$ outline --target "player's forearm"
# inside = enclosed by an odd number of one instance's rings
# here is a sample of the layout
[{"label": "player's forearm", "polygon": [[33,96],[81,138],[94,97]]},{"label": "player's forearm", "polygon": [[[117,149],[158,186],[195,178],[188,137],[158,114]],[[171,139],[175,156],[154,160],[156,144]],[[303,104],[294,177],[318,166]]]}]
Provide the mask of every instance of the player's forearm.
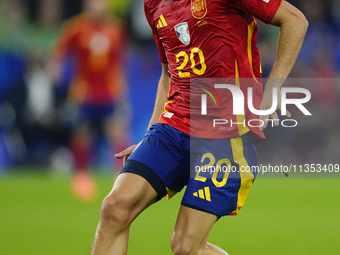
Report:
[{"label": "player's forearm", "polygon": [[278,26],[280,26],[280,34],[277,52],[276,59],[271,72],[269,78],[281,78],[279,79],[270,79],[269,83],[265,86],[277,87],[281,87],[284,81],[288,76],[295,63],[301,48],[308,26],[308,22],[302,13],[294,7],[286,2],[282,2],[280,7],[271,24]]},{"label": "player's forearm", "polygon": [[168,103],[168,99],[167,96],[169,92],[170,84],[170,78],[168,74],[168,70],[167,65],[163,64],[163,70],[159,83],[156,97],[155,104],[152,116],[148,126],[148,129],[155,123],[158,121],[161,115],[164,111],[164,106],[167,101]]}]

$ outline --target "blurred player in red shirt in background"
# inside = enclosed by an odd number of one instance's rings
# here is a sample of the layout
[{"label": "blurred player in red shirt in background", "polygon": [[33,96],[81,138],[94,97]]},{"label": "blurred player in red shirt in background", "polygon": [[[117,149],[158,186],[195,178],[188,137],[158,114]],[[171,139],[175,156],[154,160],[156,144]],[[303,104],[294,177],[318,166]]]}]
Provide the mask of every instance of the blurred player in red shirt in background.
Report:
[{"label": "blurred player in red shirt in background", "polygon": [[88,161],[91,146],[95,139],[95,135],[102,132],[112,147],[117,146],[118,140],[122,140],[123,134],[118,133],[125,129],[121,119],[116,121],[122,105],[126,104],[126,85],[123,73],[124,60],[122,56],[124,52],[125,30],[121,23],[107,14],[106,0],[86,0],[84,4],[84,12],[68,21],[65,26],[58,41],[51,61],[50,74],[56,82],[60,77],[62,62],[65,57],[71,56],[74,61],[72,81],[67,101],[78,106],[78,111],[72,137],[71,148],[75,157],[76,173],[73,182],[73,188],[76,195],[83,199],[90,200],[95,192],[95,186],[88,172]]}]

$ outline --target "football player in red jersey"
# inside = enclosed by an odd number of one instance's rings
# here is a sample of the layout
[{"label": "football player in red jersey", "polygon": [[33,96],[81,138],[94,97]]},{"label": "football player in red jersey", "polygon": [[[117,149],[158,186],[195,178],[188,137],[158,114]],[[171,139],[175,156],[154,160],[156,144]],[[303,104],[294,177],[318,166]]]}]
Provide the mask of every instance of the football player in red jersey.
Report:
[{"label": "football player in red jersey", "polygon": [[[255,109],[269,109],[272,105],[272,89],[281,87],[284,80],[292,69],[301,47],[308,25],[303,14],[287,2],[280,0],[216,0],[212,1],[200,0],[145,0],[145,11],[147,19],[153,31],[155,40],[158,47],[163,70],[159,83],[154,110],[147,133],[139,145],[131,147],[116,155],[119,158],[128,158],[110,193],[103,201],[101,215],[92,250],[92,255],[115,254],[126,254],[130,227],[135,218],[146,208],[163,197],[169,199],[187,185],[171,241],[171,247],[174,254],[228,254],[220,248],[207,242],[210,231],[217,220],[224,215],[237,215],[242,206],[257,173],[243,173],[242,168],[257,166],[257,158],[254,138],[265,138],[261,128],[248,125],[235,125],[228,129],[214,129],[208,126],[207,117],[201,115],[199,110],[192,106],[192,101],[201,96],[197,91],[204,89],[209,95],[209,90],[193,82],[196,78],[219,78],[232,79],[239,90],[246,92],[248,84],[243,82],[240,78],[250,78],[253,91],[253,101]],[[276,59],[269,78],[281,78],[268,80],[264,93],[262,93],[260,59],[256,44],[257,27],[256,18],[281,28]],[[239,118],[247,120],[260,118],[247,110],[241,117],[233,115],[230,108],[220,108],[211,103],[207,108],[209,113],[217,109],[220,115],[240,124]],[[208,166],[214,166],[216,161],[218,166],[229,166],[238,170],[234,172],[229,171],[223,176],[217,176],[218,172],[210,173],[194,170],[193,166],[203,170],[202,162]],[[218,96],[221,103],[230,103],[230,93]],[[261,120],[267,125],[267,119],[277,119],[276,112],[268,116],[261,116]]]},{"label": "football player in red jersey", "polygon": [[75,194],[82,199],[91,200],[95,193],[95,188],[88,170],[88,162],[95,139],[99,136],[104,136],[112,149],[117,146],[119,141],[123,141],[124,135],[123,120],[117,121],[115,116],[120,105],[124,102],[126,88],[123,67],[124,63],[123,54],[125,47],[125,28],[117,19],[108,15],[107,10],[106,0],[86,0],[84,2],[85,12],[67,21],[56,45],[51,63],[50,72],[54,80],[59,79],[62,60],[68,56],[73,57],[74,62],[72,81],[67,101],[78,108],[76,120],[73,124],[73,130],[71,148],[74,155],[76,171],[73,181],[73,189]]}]

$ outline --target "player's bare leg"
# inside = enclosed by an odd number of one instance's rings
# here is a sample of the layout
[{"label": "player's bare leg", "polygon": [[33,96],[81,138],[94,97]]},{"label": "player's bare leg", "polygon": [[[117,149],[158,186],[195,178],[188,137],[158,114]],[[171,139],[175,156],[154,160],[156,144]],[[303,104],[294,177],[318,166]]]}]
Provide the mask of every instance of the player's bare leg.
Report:
[{"label": "player's bare leg", "polygon": [[196,210],[183,206],[181,206],[172,237],[171,242],[171,247],[175,255],[228,255],[228,253],[224,251],[220,248],[214,245],[207,242],[208,237],[211,230],[214,224],[218,219],[216,215]]},{"label": "player's bare leg", "polygon": [[71,148],[74,155],[75,163],[75,171],[74,176],[72,182],[72,188],[75,195],[79,198],[83,200],[89,201],[93,199],[95,195],[96,191],[96,186],[88,168],[88,162],[90,147],[93,139],[89,125],[84,123],[77,126],[72,136],[72,143]]},{"label": "player's bare leg", "polygon": [[[126,135],[128,132],[128,127],[126,121],[124,121],[124,117],[120,116],[117,117],[117,112],[116,115],[106,118],[103,123],[104,131],[105,138],[106,138],[109,143],[110,149],[110,155],[118,151],[123,151],[129,145],[128,143],[128,139]],[[120,169],[122,169],[123,165],[123,160],[119,160],[113,157],[112,162],[113,167],[116,171],[116,173],[119,173]]]},{"label": "player's bare leg", "polygon": [[152,187],[145,179],[137,175],[129,173],[123,173],[117,177],[112,190],[108,196],[103,201],[102,205],[100,221],[98,225],[92,250],[92,255],[125,255],[127,252],[129,233],[130,226],[133,221],[143,210],[156,201],[157,195],[156,191]]}]

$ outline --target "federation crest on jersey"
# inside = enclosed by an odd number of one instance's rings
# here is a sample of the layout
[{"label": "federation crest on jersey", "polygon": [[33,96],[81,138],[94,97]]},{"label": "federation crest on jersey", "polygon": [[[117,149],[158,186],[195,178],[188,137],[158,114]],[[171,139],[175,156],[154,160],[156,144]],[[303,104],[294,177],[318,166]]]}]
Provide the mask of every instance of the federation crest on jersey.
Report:
[{"label": "federation crest on jersey", "polygon": [[191,0],[191,9],[192,15],[194,18],[201,19],[207,14],[207,9],[206,0]]},{"label": "federation crest on jersey", "polygon": [[177,24],[174,28],[176,32],[176,34],[178,38],[183,44],[188,45],[190,42],[190,36],[188,24],[187,22],[185,22]]}]

